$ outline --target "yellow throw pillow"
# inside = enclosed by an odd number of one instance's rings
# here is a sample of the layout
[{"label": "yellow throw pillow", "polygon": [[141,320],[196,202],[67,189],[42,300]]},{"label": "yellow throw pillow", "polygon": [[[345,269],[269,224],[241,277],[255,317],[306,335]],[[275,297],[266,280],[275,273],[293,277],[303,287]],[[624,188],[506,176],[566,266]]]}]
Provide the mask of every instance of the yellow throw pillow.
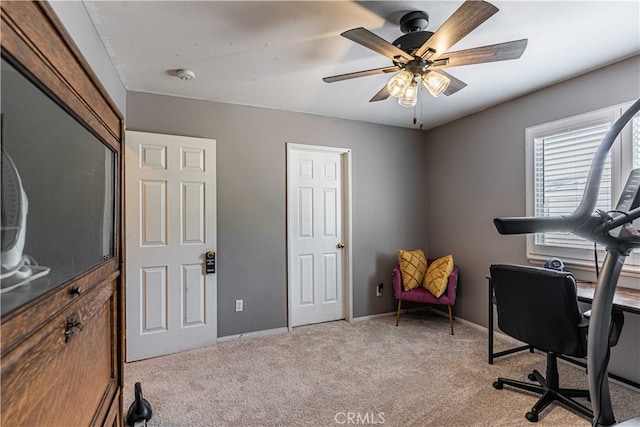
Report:
[{"label": "yellow throw pillow", "polygon": [[454,265],[452,254],[435,260],[428,266],[422,285],[425,288],[437,298],[444,294],[447,287],[449,277],[453,269]]},{"label": "yellow throw pillow", "polygon": [[426,257],[421,249],[418,249],[413,251],[399,250],[398,253],[398,259],[402,276],[404,290],[407,291],[419,287],[423,280],[427,267]]}]

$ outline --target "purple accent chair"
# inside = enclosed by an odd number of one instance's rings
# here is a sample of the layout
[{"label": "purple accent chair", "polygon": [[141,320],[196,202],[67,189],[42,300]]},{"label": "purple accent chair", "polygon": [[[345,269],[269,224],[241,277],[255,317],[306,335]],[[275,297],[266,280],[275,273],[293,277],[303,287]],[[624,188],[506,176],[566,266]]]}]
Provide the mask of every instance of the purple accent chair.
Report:
[{"label": "purple accent chair", "polygon": [[[437,305],[448,305],[448,316],[452,335],[454,336],[452,307],[455,303],[458,278],[458,267],[454,265],[453,270],[449,277],[447,288],[444,294],[437,298],[426,289],[422,287],[415,288],[405,292],[402,281],[402,274],[398,265],[393,270],[392,275],[395,298],[398,300],[398,306],[396,327],[399,323],[399,321],[402,301],[406,301]],[[432,311],[447,318],[446,314],[438,310]],[[427,259],[427,265],[434,261],[434,259]]]}]

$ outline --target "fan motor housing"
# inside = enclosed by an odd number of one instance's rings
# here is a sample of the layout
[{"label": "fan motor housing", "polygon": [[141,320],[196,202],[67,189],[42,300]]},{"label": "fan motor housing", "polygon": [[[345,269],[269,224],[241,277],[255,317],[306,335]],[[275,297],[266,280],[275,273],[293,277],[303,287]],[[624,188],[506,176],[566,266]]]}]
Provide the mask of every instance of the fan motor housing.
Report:
[{"label": "fan motor housing", "polygon": [[418,31],[405,34],[394,41],[393,44],[400,49],[410,54],[411,54],[421,46],[431,37],[434,33],[430,31]]},{"label": "fan motor housing", "polygon": [[400,20],[400,28],[403,33],[410,33],[425,30],[429,23],[429,17],[427,13],[423,11],[412,11],[402,16]]}]

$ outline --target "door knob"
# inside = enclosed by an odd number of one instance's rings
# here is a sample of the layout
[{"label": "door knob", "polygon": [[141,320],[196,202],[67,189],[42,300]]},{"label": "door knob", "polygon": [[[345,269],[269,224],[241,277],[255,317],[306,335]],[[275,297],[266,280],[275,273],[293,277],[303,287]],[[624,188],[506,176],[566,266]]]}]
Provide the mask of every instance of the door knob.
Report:
[{"label": "door knob", "polygon": [[341,249],[345,247],[345,244],[341,242],[339,243],[338,243],[336,247],[339,249]]}]

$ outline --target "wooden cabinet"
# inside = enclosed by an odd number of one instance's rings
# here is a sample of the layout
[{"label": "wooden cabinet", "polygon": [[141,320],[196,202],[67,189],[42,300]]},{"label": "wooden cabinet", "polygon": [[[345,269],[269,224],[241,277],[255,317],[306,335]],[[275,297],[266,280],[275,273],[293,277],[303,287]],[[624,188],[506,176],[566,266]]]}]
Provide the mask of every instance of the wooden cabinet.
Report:
[{"label": "wooden cabinet", "polygon": [[[95,144],[100,148],[83,154],[101,153],[96,160],[99,187],[104,189],[104,195],[99,195],[96,210],[86,206],[95,203],[84,196],[77,204],[87,211],[75,214],[96,230],[89,229],[92,236],[65,237],[65,225],[60,226],[49,236],[42,236],[43,243],[48,238],[70,242],[69,251],[47,248],[39,251],[53,273],[2,295],[1,341],[1,426],[123,426],[122,394],[123,374],[123,314],[121,225],[122,221],[122,168],[123,120],[121,114],[83,58],[48,4],[41,2],[4,2],[0,3],[2,13],[1,36],[3,66],[11,67],[11,73],[19,74],[66,115],[88,136],[86,144]],[[49,144],[60,144],[53,149],[65,167],[57,167],[66,173],[78,163],[65,162],[64,138],[50,138]],[[9,114],[3,98],[3,150],[9,145],[7,139]],[[81,221],[68,220],[68,228],[81,230]],[[46,213],[36,213],[35,222],[46,222]],[[80,197],[67,189],[65,193],[76,199]],[[39,204],[29,199],[29,210]],[[73,149],[68,157],[75,157],[78,150]],[[52,182],[62,178],[53,173]],[[8,91],[8,85],[3,88],[3,97]],[[40,168],[36,173],[45,173],[46,168]],[[87,175],[95,176],[93,168]],[[75,250],[78,256],[69,255]]]}]

